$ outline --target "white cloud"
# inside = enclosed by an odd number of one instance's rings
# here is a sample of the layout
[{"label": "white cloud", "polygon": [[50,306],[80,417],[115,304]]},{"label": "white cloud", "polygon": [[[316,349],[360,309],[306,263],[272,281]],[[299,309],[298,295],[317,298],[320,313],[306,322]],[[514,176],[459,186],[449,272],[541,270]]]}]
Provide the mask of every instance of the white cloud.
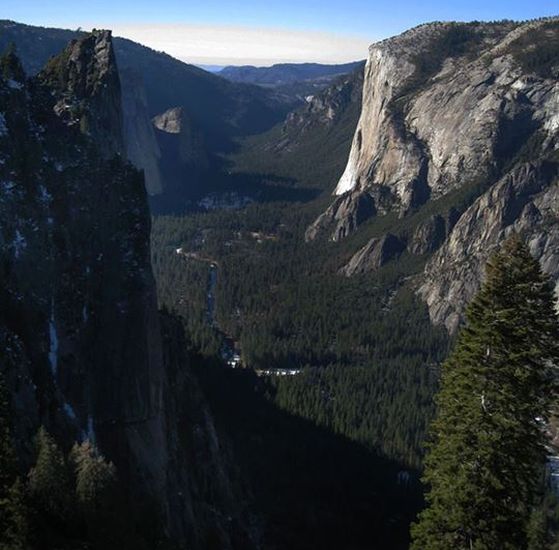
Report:
[{"label": "white cloud", "polygon": [[188,62],[200,64],[252,64],[262,66],[280,62],[306,62],[341,63],[365,58],[370,41],[362,37],[340,35],[311,31],[299,31],[252,27],[199,25],[179,24],[116,24],[94,25],[99,28],[112,28],[114,36],[125,37]]}]

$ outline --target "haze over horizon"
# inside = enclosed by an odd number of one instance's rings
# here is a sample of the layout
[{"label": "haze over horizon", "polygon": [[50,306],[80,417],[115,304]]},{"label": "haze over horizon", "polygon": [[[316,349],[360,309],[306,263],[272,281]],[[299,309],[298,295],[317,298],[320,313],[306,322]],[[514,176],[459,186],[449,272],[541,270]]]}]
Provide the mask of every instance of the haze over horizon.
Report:
[{"label": "haze over horizon", "polygon": [[366,58],[369,44],[401,32],[419,24],[435,20],[470,20],[529,19],[557,14],[557,4],[551,1],[539,0],[530,3],[498,0],[490,3],[479,0],[450,4],[439,0],[432,0],[420,5],[409,0],[368,2],[364,0],[348,0],[344,2],[311,0],[301,3],[294,0],[262,2],[251,0],[235,5],[225,0],[210,0],[204,3],[182,3],[177,0],[163,0],[159,2],[123,0],[117,4],[108,0],[96,1],[96,13],[112,14],[98,19],[92,18],[88,5],[61,0],[49,4],[37,1],[5,0],[0,17],[32,25],[68,28],[110,28],[116,36],[128,38],[193,64],[220,65],[251,65],[264,66],[285,62],[343,63]]}]

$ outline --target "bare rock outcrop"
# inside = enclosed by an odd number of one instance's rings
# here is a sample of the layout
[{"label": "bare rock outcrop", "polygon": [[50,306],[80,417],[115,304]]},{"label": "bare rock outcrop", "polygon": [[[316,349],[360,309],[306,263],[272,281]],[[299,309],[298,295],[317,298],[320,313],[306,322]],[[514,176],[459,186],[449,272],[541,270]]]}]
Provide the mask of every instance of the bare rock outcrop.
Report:
[{"label": "bare rock outcrop", "polygon": [[143,170],[147,194],[151,196],[163,193],[164,189],[163,180],[160,163],[162,155],[149,114],[148,104],[142,77],[131,69],[121,69],[122,81],[122,97],[125,141],[126,147],[126,156],[138,169]]},{"label": "bare rock outcrop", "polygon": [[309,98],[306,105],[290,113],[286,119],[283,130],[285,134],[303,134],[318,127],[323,128],[332,126],[341,116],[344,111],[353,105],[360,102],[363,84],[363,63],[352,72],[337,79],[328,87]]},{"label": "bare rock outcrop", "polygon": [[375,271],[384,265],[389,261],[397,258],[405,249],[405,243],[395,235],[389,233],[380,238],[374,238],[354,255],[346,265],[342,268],[341,273],[349,277],[350,276]]},{"label": "bare rock outcrop", "polygon": [[[420,26],[401,35],[372,45],[365,70],[362,110],[346,168],[336,187],[335,194],[356,200],[363,192],[375,197],[375,214],[380,215],[388,211],[395,211],[404,216],[428,201],[435,200],[475,181],[498,180],[503,169],[538,131],[557,126],[557,101],[556,80],[541,71],[531,69],[532,60],[525,58],[533,43],[545,38],[545,32],[556,32],[554,19],[519,25],[515,23],[481,24],[436,23]],[[310,235],[329,230],[331,236],[336,233],[338,220],[329,228],[320,217]]]},{"label": "bare rock outcrop", "polygon": [[[225,451],[220,448],[211,416],[190,370],[181,323],[159,312],[150,258],[150,219],[143,175],[120,155],[123,138],[111,133],[121,129],[120,85],[106,75],[118,75],[115,69],[103,63],[114,63],[110,34],[100,31],[73,43],[38,76],[27,79],[15,52],[2,57],[0,80],[0,355],[0,375],[6,383],[15,413],[13,434],[22,470],[28,470],[34,459],[33,439],[39,427],[44,425],[65,449],[88,439],[115,465],[120,487],[125,491],[130,508],[122,511],[133,515],[134,502],[149,506],[155,523],[181,547],[207,548],[206,532],[219,532],[220,548],[231,548],[241,532],[246,539],[240,518],[243,512],[238,492],[233,489]],[[85,132],[81,116],[92,123]],[[117,109],[116,121],[105,120]],[[251,548],[249,539],[237,547]],[[111,132],[103,137],[102,127]]]},{"label": "bare rock outcrop", "polygon": [[[332,205],[307,230],[306,239],[311,240],[324,233],[336,241],[349,235],[371,217],[397,213],[399,220],[387,228],[407,241],[407,253],[426,257],[425,272],[416,278],[419,295],[427,302],[432,322],[444,325],[451,333],[460,325],[466,305],[482,282],[485,261],[511,231],[521,233],[544,269],[556,282],[559,278],[559,211],[558,206],[559,138],[559,62],[556,53],[559,42],[559,18],[549,18],[522,23],[438,23],[425,25],[371,46],[365,72],[362,110],[345,171],[339,180]],[[364,257],[376,258],[379,242],[372,242],[356,254],[345,271],[347,275],[360,272],[362,265],[377,265],[376,259],[368,264]],[[433,212],[427,219],[420,212]],[[367,209],[358,206],[365,200]]]},{"label": "bare rock outcrop", "polygon": [[452,207],[449,212],[445,216],[438,214],[432,216],[426,221],[420,224],[416,227],[412,236],[408,243],[407,250],[414,255],[422,255],[431,253],[438,249],[443,243],[455,224],[459,217],[459,213]]},{"label": "bare rock outcrop", "polygon": [[201,133],[196,129],[192,120],[186,113],[183,107],[174,107],[152,118],[153,125],[156,129],[160,141],[167,140],[174,143],[176,150],[179,163],[185,164],[200,170],[207,169],[208,165],[208,160]]},{"label": "bare rock outcrop", "polygon": [[333,228],[331,235],[331,240],[337,241],[345,237],[349,234],[356,230],[361,223],[375,214],[375,203],[373,197],[366,193],[358,193],[355,197],[350,193],[336,199],[326,212],[319,217],[314,224],[308,228],[305,234],[306,241],[314,240],[324,227]]},{"label": "bare rock outcrop", "polygon": [[527,242],[531,251],[540,261],[545,272],[551,275],[555,281],[559,280],[559,172],[554,162],[525,163],[514,169],[483,195],[462,215],[445,243],[427,264],[419,293],[428,305],[432,322],[436,324],[444,324],[450,332],[455,332],[462,318],[465,307],[479,288],[484,275],[484,265],[501,241],[513,232],[519,233]]},{"label": "bare rock outcrop", "polygon": [[57,92],[55,111],[69,126],[78,125],[82,133],[87,135],[95,141],[98,149],[105,158],[109,158],[116,154],[123,155],[125,150],[123,136],[123,118],[121,106],[121,87],[110,30],[94,32],[79,40],[72,40],[62,54],[51,59],[38,77]]},{"label": "bare rock outcrop", "polygon": [[[142,175],[122,158],[122,120],[120,86],[109,32],[99,31],[71,43],[59,57],[51,60],[44,72],[29,80],[19,75],[17,57],[11,56],[12,75],[0,80],[0,116],[6,128],[0,137],[0,249],[2,285],[0,331],[5,339],[19,342],[0,362],[0,367],[10,377],[19,376],[18,386],[30,390],[20,395],[34,395],[34,402],[26,399],[17,432],[20,442],[33,440],[21,435],[30,417],[67,441],[93,439],[105,455],[116,464],[121,482],[135,494],[148,494],[162,504],[166,499],[167,431],[164,402],[166,379],[154,281],[151,268],[149,245],[150,219]],[[29,449],[22,445],[21,456],[29,456]]]}]

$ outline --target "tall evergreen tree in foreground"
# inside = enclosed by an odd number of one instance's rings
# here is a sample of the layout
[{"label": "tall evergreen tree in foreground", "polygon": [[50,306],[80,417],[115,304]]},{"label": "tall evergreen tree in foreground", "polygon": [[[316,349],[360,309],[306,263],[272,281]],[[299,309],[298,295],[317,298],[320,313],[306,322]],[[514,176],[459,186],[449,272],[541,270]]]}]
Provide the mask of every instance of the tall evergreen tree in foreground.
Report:
[{"label": "tall evergreen tree in foreground", "polygon": [[424,481],[428,487],[427,506],[412,529],[412,550],[466,550],[526,549],[528,524],[537,497],[546,455],[546,439],[542,424],[549,415],[556,389],[554,369],[559,365],[559,329],[551,284],[518,236],[513,236],[504,243],[500,251],[488,262],[485,283],[467,310],[465,326],[460,334],[454,351],[443,367],[440,392],[437,397],[438,414],[431,427],[429,450],[425,463]]}]

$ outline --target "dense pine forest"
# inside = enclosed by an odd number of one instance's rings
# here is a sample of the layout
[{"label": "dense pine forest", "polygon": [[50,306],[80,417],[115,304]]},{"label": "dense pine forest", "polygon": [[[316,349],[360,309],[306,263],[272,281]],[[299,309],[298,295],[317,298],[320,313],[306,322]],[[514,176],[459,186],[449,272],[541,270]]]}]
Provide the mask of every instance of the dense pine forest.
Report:
[{"label": "dense pine forest", "polygon": [[[161,306],[182,317],[192,349],[203,356],[198,372],[222,432],[230,438],[244,475],[252,482],[257,509],[263,509],[264,539],[267,548],[316,548],[316,525],[321,525],[321,548],[408,547],[408,526],[421,504],[421,488],[418,481],[423,455],[422,441],[434,409],[432,397],[437,385],[439,364],[445,358],[450,342],[445,330],[432,328],[426,309],[409,285],[424,263],[423,257],[405,256],[374,273],[347,279],[338,270],[367,236],[385,230],[387,224],[404,231],[417,220],[380,219],[347,243],[304,243],[304,230],[322,206],[322,199],[301,202],[299,189],[328,188],[340,173],[348,143],[348,137],[330,159],[328,176],[319,162],[309,165],[304,154],[290,153],[279,175],[291,184],[286,187],[289,201],[264,198],[240,209],[195,212],[182,216],[158,216],[152,220],[152,259]],[[240,353],[243,369],[224,368],[223,349],[232,343]],[[214,323],[209,323],[208,298],[211,264],[216,272]],[[229,159],[238,179],[255,158],[245,155]],[[257,376],[254,372],[288,369],[298,372],[292,376]],[[417,215],[425,218],[435,210],[446,211],[450,206],[447,200]],[[263,152],[250,178],[257,178],[267,158]],[[277,157],[270,154],[267,160],[278,173]],[[379,510],[378,499],[366,495],[380,494],[384,506]],[[376,529],[363,528],[373,521]],[[454,204],[464,200],[460,194]]]},{"label": "dense pine forest", "polygon": [[[318,248],[305,244],[289,219],[280,222],[281,209],[273,205],[255,205],[241,212],[211,213],[182,218],[156,218],[153,231],[154,263],[162,305],[184,317],[194,343],[208,354],[219,352],[220,343],[216,333],[207,323],[206,291],[210,259],[217,264],[217,320],[222,331],[239,343],[244,365],[254,369],[308,369],[302,377],[278,381],[278,398],[281,406],[332,427],[344,435],[350,435],[412,466],[419,466],[421,440],[438,362],[443,358],[448,345],[446,334],[430,327],[426,310],[403,280],[414,267],[413,260],[390,266],[371,277],[348,279],[336,273],[336,259],[325,246]],[[336,407],[327,399],[318,402],[312,391],[304,391],[312,379],[311,387],[317,390],[324,384],[336,397]],[[359,398],[360,388],[373,388],[380,400]],[[176,253],[178,248],[195,253],[202,260]],[[400,417],[407,408],[410,425]]]},{"label": "dense pine forest", "polygon": [[[183,216],[154,217],[152,233],[153,262],[161,306],[182,316],[191,345],[205,357],[198,371],[222,430],[230,437],[242,470],[256,490],[254,496],[258,509],[264,509],[264,542],[271,547],[316,548],[316,534],[311,525],[327,525],[319,546],[323,548],[408,547],[408,526],[422,506],[422,487],[418,481],[423,466],[427,429],[433,417],[441,365],[454,343],[445,330],[431,326],[427,309],[414,292],[414,281],[425,265],[425,257],[404,251],[395,262],[390,262],[371,273],[346,278],[340,270],[354,252],[372,237],[390,232],[407,241],[419,224],[433,216],[458,216],[487,189],[489,177],[482,177],[401,217],[390,215],[374,218],[343,242],[305,242],[304,232],[319,211],[342,168],[347,137],[331,149],[324,164],[305,153],[305,140],[292,151],[278,153],[266,147],[268,136],[248,139],[249,147],[227,160],[236,179],[248,174],[251,180],[269,181],[271,172],[293,200],[262,195],[258,201],[240,209],[199,211]],[[530,540],[544,540],[543,549],[554,536],[555,503],[542,478],[538,487],[537,508],[530,529]],[[232,344],[241,355],[242,369],[224,368],[223,350]],[[374,534],[361,530],[361,510],[379,522]],[[383,512],[359,491],[367,486],[372,493],[382,494]],[[343,509],[337,509],[340,477],[349,496]],[[208,323],[208,291],[216,301],[213,323]],[[301,201],[301,188],[320,192],[317,198]],[[339,457],[340,470],[334,473],[324,455]],[[217,274],[215,289],[210,288],[209,272],[212,265]],[[337,539],[340,530],[352,532],[352,539]],[[292,513],[294,499],[301,522],[295,524]],[[292,370],[293,375],[274,375],[274,370]],[[380,527],[387,517],[394,530]]]}]

